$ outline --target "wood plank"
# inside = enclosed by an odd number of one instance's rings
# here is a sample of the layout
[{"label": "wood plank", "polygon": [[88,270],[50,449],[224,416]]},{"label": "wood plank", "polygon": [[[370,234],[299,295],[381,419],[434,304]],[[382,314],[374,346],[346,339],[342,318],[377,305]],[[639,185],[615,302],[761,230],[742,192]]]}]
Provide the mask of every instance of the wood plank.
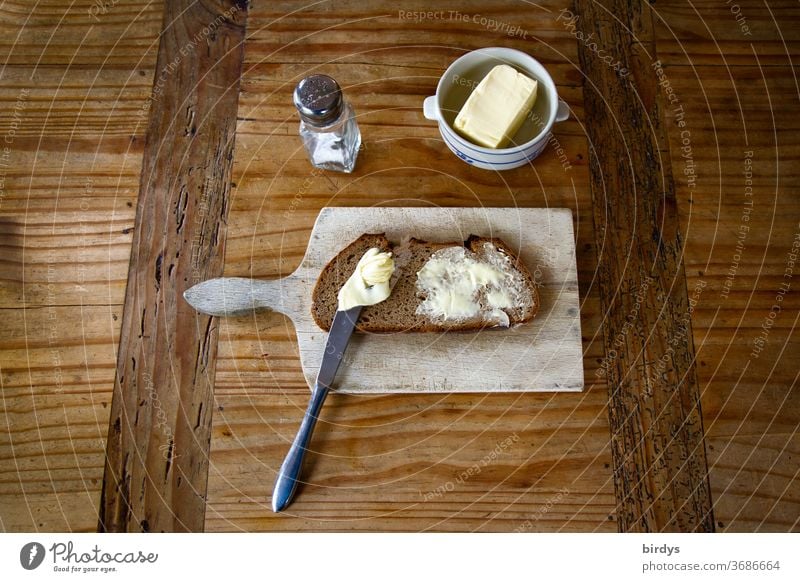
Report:
[{"label": "wood plank", "polygon": [[797,482],[799,475],[797,458],[800,453],[800,438],[795,427],[789,432],[743,434],[718,438],[710,434],[707,440],[708,445],[711,481],[714,487],[715,513],[718,529],[728,532],[800,532],[800,493]]},{"label": "wood plank", "polygon": [[98,3],[93,0],[79,0],[67,3],[57,0],[43,0],[37,3],[35,11],[30,9],[30,4],[20,0],[3,2],[0,8],[0,60],[6,65],[35,65],[39,67],[55,67],[62,72],[65,68],[86,67],[95,72],[98,68],[121,67],[129,70],[131,61],[152,63],[157,48],[162,12],[160,3],[143,0],[120,0]]},{"label": "wood plank", "polygon": [[[468,395],[344,398],[323,413],[324,428],[314,438],[314,459],[307,485],[287,513],[276,517],[267,506],[273,480],[301,418],[308,396],[290,320],[269,312],[220,321],[215,398],[224,411],[214,410],[206,531],[331,530],[407,531],[424,530],[461,531],[513,531],[529,522],[530,531],[615,531],[605,380],[595,375],[603,354],[598,332],[602,318],[594,279],[596,262],[588,173],[581,75],[575,66],[576,44],[555,16],[568,2],[560,0],[524,8],[509,3],[443,2],[437,9],[492,15],[548,40],[548,44],[498,33],[472,23],[438,20],[421,24],[398,18],[398,10],[427,10],[421,1],[400,7],[387,2],[337,4],[337,12],[316,5],[288,15],[287,3],[256,4],[250,11],[234,165],[234,186],[224,275],[266,278],[292,273],[303,257],[315,218],[324,206],[565,207],[573,210],[579,278],[586,392],[576,400],[553,397],[515,399],[498,395]],[[553,148],[548,148],[532,167],[497,174],[469,167],[448,152],[435,125],[423,118],[421,105],[451,61],[468,49],[494,45],[517,48],[544,60],[576,116],[553,129],[570,163],[565,168]],[[293,83],[309,71],[327,72],[338,79],[356,109],[364,143],[353,175],[312,171],[297,135],[297,119],[290,98]],[[514,432],[537,453],[517,470],[505,460],[459,489],[426,501],[422,497],[492,453],[497,438]],[[398,431],[413,442],[405,458],[391,446]],[[443,467],[443,452],[465,448]],[[442,429],[460,417],[458,433]],[[575,428],[561,434],[558,418]],[[370,432],[349,430],[347,419]],[[397,411],[396,423],[381,423]],[[568,488],[571,494],[558,496],[559,488]]]},{"label": "wood plank", "polygon": [[[138,187],[146,115],[138,119],[151,91],[161,13],[161,4],[121,0],[116,3],[121,15],[107,29],[87,17],[92,3],[41,2],[34,11],[25,3],[4,3],[0,9],[0,53],[4,64],[0,71],[0,130],[5,148],[0,175],[0,237],[3,258],[0,267],[0,312],[4,324],[0,333],[0,427],[0,531],[96,531],[107,429],[131,235],[121,231],[133,225],[133,207]],[[78,291],[82,282],[87,284],[86,292]]]},{"label": "wood plank", "polygon": [[[254,5],[252,19],[259,24],[248,29],[245,72],[251,63],[297,63],[311,69],[318,65],[339,62],[362,66],[372,65],[430,67],[432,63],[451,62],[465,52],[489,46],[506,46],[525,50],[546,66],[556,63],[569,73],[573,85],[580,85],[581,75],[575,66],[563,66],[570,61],[574,62],[577,55],[576,43],[555,20],[560,10],[569,4],[561,0],[545,0],[521,7],[510,2],[487,2],[483,0],[444,0],[436,3],[435,8],[423,0],[412,0],[403,3],[375,2],[366,5],[358,0],[342,0],[337,2],[335,11],[323,5],[300,6],[289,0]],[[437,12],[433,18],[415,19],[414,12]]]},{"label": "wood plank", "polygon": [[[94,153],[99,156],[106,152],[106,144],[124,145],[119,151],[136,148],[137,141],[144,136],[148,121],[147,110],[153,82],[153,63],[149,52],[132,59],[124,66],[83,68],[78,66],[62,67],[46,67],[30,65],[6,66],[2,73],[2,90],[0,94],[0,129],[5,137],[14,118],[13,111],[18,99],[22,98],[13,135],[14,149],[27,150],[32,154],[40,153],[39,162],[45,165],[43,172],[73,153]],[[142,26],[147,32],[147,22],[137,22],[136,26]],[[159,33],[157,28],[147,33],[154,37]],[[44,133],[50,140],[40,140]],[[64,171],[73,169],[65,166]],[[137,153],[141,156],[140,146]]]},{"label": "wood plank", "polygon": [[0,307],[122,303],[133,225],[133,211],[141,166],[148,98],[152,82],[152,65],[141,59],[130,64],[130,68],[89,70],[67,68],[63,70],[25,66],[6,66],[0,82],[0,134],[10,136],[2,169],[0,243],[4,251],[0,263]]},{"label": "wood plank", "polygon": [[297,501],[283,514],[273,514],[268,502],[274,476],[307,401],[307,395],[273,395],[248,392],[246,398],[236,395],[217,396],[209,494],[208,531],[291,531],[299,529],[341,531],[614,531],[614,496],[608,485],[608,446],[604,390],[581,394],[501,394],[445,395],[434,400],[422,395],[349,396],[333,394],[317,429],[314,448],[307,460],[306,482]]},{"label": "wood plank", "polygon": [[[271,124],[257,121],[241,123],[237,138],[239,146],[236,159],[235,194],[230,220],[231,230],[226,251],[225,275],[265,277],[290,274],[299,264],[305,251],[313,223],[320,209],[326,206],[434,206],[565,207],[573,210],[579,260],[589,271],[588,288],[591,284],[593,236],[591,223],[580,213],[581,205],[589,202],[586,138],[561,134],[579,125],[575,120],[558,125],[556,136],[569,157],[569,169],[565,170],[554,151],[548,147],[532,169],[498,175],[469,167],[459,168],[433,125],[424,128],[424,135],[399,139],[385,136],[383,118],[369,134],[364,130],[364,140],[369,139],[359,160],[358,174],[354,176],[312,173],[295,136],[265,138],[248,133],[255,127],[261,132]],[[420,105],[414,114],[417,123],[422,125]]]},{"label": "wood plank", "polygon": [[118,306],[92,306],[79,309],[72,307],[48,306],[39,308],[0,310],[7,333],[0,334],[0,428],[0,531],[95,531],[105,452],[105,434],[113,384],[115,359],[122,309]]},{"label": "wood plank", "polygon": [[173,0],[165,5],[153,100],[145,150],[110,421],[107,454],[98,527],[103,531],[197,531],[203,529],[217,334],[210,317],[198,316],[182,299],[182,292],[193,283],[221,274],[230,186],[230,174],[247,5],[230,0],[212,8],[189,0]]},{"label": "wood plank", "polygon": [[[591,157],[593,202],[599,260],[600,295],[604,313],[605,368],[609,384],[609,406],[619,527],[621,531],[714,531],[703,436],[703,426],[697,381],[677,213],[669,157],[659,155],[659,144],[664,142],[662,104],[655,97],[658,79],[646,56],[654,54],[649,8],[619,0],[597,2],[580,0],[576,3],[577,27],[585,36],[595,32],[599,46],[612,47],[637,81],[635,87],[621,79],[619,74],[585,44],[579,43],[580,62],[589,82],[584,92],[590,141],[594,146]],[[643,43],[634,46],[628,41],[632,30]]]},{"label": "wood plank", "polygon": [[[760,63],[764,66],[790,66],[800,52],[800,31],[796,25],[800,16],[800,6],[792,0],[742,0],[720,2],[715,0],[695,0],[688,2],[681,0],[660,0],[652,6],[659,58],[664,64],[694,66],[712,65],[717,66],[752,66]],[[697,71],[688,68],[685,73],[691,78],[696,76]],[[722,71],[719,78],[724,79],[728,77],[727,71]]]},{"label": "wood plank", "polygon": [[5,199],[0,220],[0,248],[4,249],[0,263],[0,307],[71,305],[76,306],[122,304],[134,223],[133,201],[121,195],[115,198],[94,197],[90,189],[79,197],[66,196],[53,198]]},{"label": "wood plank", "polygon": [[[800,459],[795,454],[800,401],[797,382],[800,348],[800,331],[796,314],[800,313],[800,295],[795,287],[796,273],[786,274],[792,246],[800,235],[800,164],[800,119],[797,115],[796,71],[789,67],[734,66],[728,71],[721,67],[668,65],[663,69],[684,111],[686,128],[678,128],[675,107],[667,109],[666,125],[673,160],[680,160],[674,171],[685,255],[688,287],[696,297],[692,318],[705,427],[708,443],[710,480],[717,529],[723,531],[791,531],[800,524],[796,487],[786,487],[788,476],[800,474]],[[691,188],[683,171],[682,130],[690,130],[692,158],[697,167],[697,184]],[[776,303],[776,296],[786,282],[791,286],[781,302],[781,311],[772,321],[763,351],[753,355],[754,341],[764,336],[763,325]],[[691,98],[702,91],[705,100]]]}]

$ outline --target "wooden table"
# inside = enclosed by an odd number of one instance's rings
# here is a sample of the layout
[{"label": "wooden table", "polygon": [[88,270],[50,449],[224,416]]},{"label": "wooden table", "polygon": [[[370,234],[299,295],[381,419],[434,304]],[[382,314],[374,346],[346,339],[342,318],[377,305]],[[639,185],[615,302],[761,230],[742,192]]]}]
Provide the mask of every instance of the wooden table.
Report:
[{"label": "wooden table", "polygon": [[[737,15],[725,3],[672,0],[652,5],[620,2],[445,2],[429,15],[425,3],[331,2],[306,8],[298,3],[169,1],[164,5],[125,0],[112,4],[51,5],[31,13],[3,7],[1,152],[0,236],[6,251],[0,264],[2,420],[0,447],[0,530],[29,530],[234,531],[286,530],[463,531],[790,531],[800,529],[798,360],[796,254],[800,239],[798,110],[796,4],[740,2]],[[587,390],[583,394],[333,396],[326,405],[299,499],[286,514],[274,515],[267,504],[274,477],[308,398],[290,322],[270,312],[221,321],[198,317],[179,300],[183,288],[212,275],[274,277],[291,273],[303,255],[314,218],[323,206],[423,205],[569,207],[575,215]],[[546,65],[574,115],[554,130],[555,141],[533,166],[499,174],[470,168],[450,154],[420,108],[448,64],[469,49],[502,45],[526,51]],[[312,71],[337,77],[358,112],[364,147],[353,175],[312,171],[301,149],[290,94],[295,82]]]}]

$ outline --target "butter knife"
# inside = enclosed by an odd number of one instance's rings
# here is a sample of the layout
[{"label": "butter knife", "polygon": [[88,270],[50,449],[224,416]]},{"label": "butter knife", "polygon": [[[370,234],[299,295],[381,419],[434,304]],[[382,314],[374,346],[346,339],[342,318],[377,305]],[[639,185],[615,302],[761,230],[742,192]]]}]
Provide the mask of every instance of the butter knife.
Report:
[{"label": "butter knife", "polygon": [[286,508],[291,502],[299,481],[304,456],[309,444],[322,406],[329,392],[362,308],[358,306],[348,310],[336,312],[327,339],[322,362],[311,394],[311,398],[297,434],[278,473],[272,496],[272,508],[274,512],[279,512]]}]

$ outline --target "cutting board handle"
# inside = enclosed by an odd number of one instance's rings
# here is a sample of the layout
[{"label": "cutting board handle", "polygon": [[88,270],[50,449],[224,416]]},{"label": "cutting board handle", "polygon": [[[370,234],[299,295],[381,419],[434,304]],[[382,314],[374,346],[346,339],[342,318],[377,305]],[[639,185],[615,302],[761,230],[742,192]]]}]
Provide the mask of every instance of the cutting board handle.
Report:
[{"label": "cutting board handle", "polygon": [[246,314],[255,309],[269,309],[293,317],[300,308],[295,282],[292,276],[280,279],[264,280],[234,277],[215,278],[199,283],[184,292],[184,299],[200,312],[215,316],[233,316]]}]

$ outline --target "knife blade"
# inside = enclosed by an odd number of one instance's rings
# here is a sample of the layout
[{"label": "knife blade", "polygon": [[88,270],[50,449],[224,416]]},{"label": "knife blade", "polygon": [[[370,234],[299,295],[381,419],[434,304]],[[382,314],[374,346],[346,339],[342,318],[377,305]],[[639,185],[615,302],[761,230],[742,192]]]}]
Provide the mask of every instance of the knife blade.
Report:
[{"label": "knife blade", "polygon": [[327,339],[323,359],[315,383],[330,388],[343,357],[360,313],[363,308],[359,306],[348,310],[336,312]]},{"label": "knife blade", "polygon": [[337,371],[340,365],[362,308],[358,306],[349,310],[336,312],[327,339],[322,361],[307,409],[297,434],[278,473],[272,496],[272,508],[274,512],[280,512],[290,504],[298,484],[304,456],[307,449],[322,406],[333,383]]}]

